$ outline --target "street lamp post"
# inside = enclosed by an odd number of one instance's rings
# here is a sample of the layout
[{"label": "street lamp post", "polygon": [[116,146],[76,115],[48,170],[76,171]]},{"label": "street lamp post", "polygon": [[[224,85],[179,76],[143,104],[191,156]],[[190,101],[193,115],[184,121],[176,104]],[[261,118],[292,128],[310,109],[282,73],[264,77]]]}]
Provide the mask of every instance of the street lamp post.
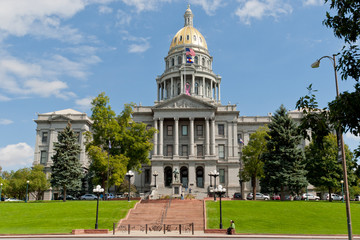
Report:
[{"label": "street lamp post", "polygon": [[157,184],[156,179],[158,175],[158,172],[156,171],[154,171],[153,175],[155,179],[155,188],[157,188]]},{"label": "street lamp post", "polygon": [[93,191],[96,195],[97,193],[97,202],[96,217],[95,229],[98,229],[98,216],[99,202],[99,198],[101,193],[104,192],[104,189],[100,187],[102,186],[98,185],[97,185],[95,189],[93,189]]},{"label": "street lamp post", "polygon": [[[219,175],[219,172],[218,172],[215,170],[213,171],[211,176],[215,177],[214,178],[214,188],[216,188],[216,179]],[[214,191],[214,201],[216,201],[216,195]]]},{"label": "street lamp post", "polygon": [[[348,236],[348,239],[351,240],[353,239],[352,236],[351,216],[350,209],[349,186],[348,188],[347,170],[346,165],[345,151],[341,125],[337,130],[338,141],[340,141],[341,149],[341,153],[343,172],[343,178],[345,190],[346,211],[347,215]],[[336,92],[338,98],[339,96],[338,81],[337,77],[336,64],[336,60],[335,58],[336,54],[333,54],[333,57],[328,56],[324,56],[319,59],[312,64],[311,65],[312,68],[317,68],[320,66],[320,62],[323,58],[327,58],[331,60],[333,64],[335,78]]]},{"label": "street lamp post", "polygon": [[220,222],[219,226],[221,230],[223,228],[222,219],[222,203],[221,198],[222,200],[222,195],[226,192],[226,188],[223,188],[222,185],[220,185],[214,190],[214,194],[218,194],[220,199]]},{"label": "street lamp post", "polygon": [[27,180],[26,183],[27,183],[26,190],[25,203],[27,203],[28,199],[28,192],[29,180]]},{"label": "street lamp post", "polygon": [[128,202],[130,202],[130,198],[131,184],[131,180],[130,182],[131,178],[132,176],[133,178],[134,174],[130,169],[126,174],[127,178],[128,176],[129,185],[128,200]]},{"label": "street lamp post", "polygon": [[342,194],[342,203],[344,203],[344,198],[343,185],[344,181],[343,180],[339,181],[341,182]]},{"label": "street lamp post", "polygon": [[3,183],[0,183],[0,203],[2,200],[1,196]]}]

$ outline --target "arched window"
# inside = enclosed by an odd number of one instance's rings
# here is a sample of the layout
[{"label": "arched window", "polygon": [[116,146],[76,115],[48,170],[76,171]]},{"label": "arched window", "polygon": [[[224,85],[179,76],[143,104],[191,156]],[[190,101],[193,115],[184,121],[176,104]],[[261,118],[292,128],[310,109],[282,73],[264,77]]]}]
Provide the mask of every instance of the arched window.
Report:
[{"label": "arched window", "polygon": [[193,38],[195,42],[196,40],[196,35],[193,35]]},{"label": "arched window", "polygon": [[204,171],[203,167],[200,166],[196,168],[196,186],[200,188],[203,188],[204,186]]},{"label": "arched window", "polygon": [[205,66],[205,58],[202,58],[202,66]]},{"label": "arched window", "polygon": [[178,65],[181,65],[182,63],[182,57],[180,56],[178,56]]},{"label": "arched window", "polygon": [[188,168],[184,166],[180,168],[180,179],[183,186],[184,187],[186,187],[184,188],[188,187]]},{"label": "arched window", "polygon": [[195,56],[195,64],[198,64],[198,56]]},{"label": "arched window", "polygon": [[171,60],[172,66],[174,66],[175,65],[175,61],[173,57]]},{"label": "arched window", "polygon": [[174,41],[175,44],[177,39],[177,38],[175,36]]},{"label": "arched window", "polygon": [[180,41],[179,39],[180,43],[182,40],[182,36],[180,36]]},{"label": "arched window", "polygon": [[188,36],[190,35],[187,35],[187,39],[188,41],[190,37]]},{"label": "arched window", "polygon": [[168,166],[166,168],[165,166],[164,173],[164,181],[165,187],[170,187],[172,183],[172,168]]},{"label": "arched window", "polygon": [[195,84],[195,94],[198,95],[199,95],[199,84],[197,81]]},{"label": "arched window", "polygon": [[167,59],[166,64],[166,69],[170,68],[169,67],[169,61]]}]

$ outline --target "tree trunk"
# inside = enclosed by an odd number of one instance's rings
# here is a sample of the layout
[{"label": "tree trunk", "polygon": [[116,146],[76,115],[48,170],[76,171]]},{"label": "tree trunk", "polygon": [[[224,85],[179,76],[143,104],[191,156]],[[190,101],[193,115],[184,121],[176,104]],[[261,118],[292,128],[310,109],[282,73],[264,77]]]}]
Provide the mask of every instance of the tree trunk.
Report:
[{"label": "tree trunk", "polygon": [[66,186],[63,186],[63,202],[66,202],[67,191]]},{"label": "tree trunk", "polygon": [[329,198],[329,202],[332,202],[332,197],[331,196],[332,190],[330,186],[329,188],[329,196],[328,194]]},{"label": "tree trunk", "polygon": [[281,201],[285,201],[284,187],[285,186],[281,185]]},{"label": "tree trunk", "polygon": [[256,176],[252,176],[252,180],[250,181],[252,181],[253,195],[253,199],[255,202],[256,198]]}]

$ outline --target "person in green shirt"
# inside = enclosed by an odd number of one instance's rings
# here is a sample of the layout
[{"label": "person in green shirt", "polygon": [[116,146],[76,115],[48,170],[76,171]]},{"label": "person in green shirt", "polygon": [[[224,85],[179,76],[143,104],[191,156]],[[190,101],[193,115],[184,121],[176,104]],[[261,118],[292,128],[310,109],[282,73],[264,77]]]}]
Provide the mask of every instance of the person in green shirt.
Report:
[{"label": "person in green shirt", "polygon": [[230,220],[230,226],[227,230],[227,234],[231,235],[233,232],[234,231],[235,233],[235,224],[233,220]]}]

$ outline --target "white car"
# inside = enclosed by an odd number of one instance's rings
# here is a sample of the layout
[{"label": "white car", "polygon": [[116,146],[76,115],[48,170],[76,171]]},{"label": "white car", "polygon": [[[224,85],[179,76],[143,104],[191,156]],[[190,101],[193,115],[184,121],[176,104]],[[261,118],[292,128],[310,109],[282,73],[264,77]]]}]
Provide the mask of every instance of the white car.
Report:
[{"label": "white car", "polygon": [[320,200],[320,197],[314,195],[310,193],[305,193],[303,194],[301,199],[304,200],[313,200],[317,201]]},{"label": "white car", "polygon": [[97,196],[93,194],[86,194],[82,196],[79,198],[82,200],[96,200],[97,198]]},{"label": "white car", "polygon": [[5,201],[23,201],[15,198],[6,198]]},{"label": "white car", "polygon": [[[341,201],[342,200],[342,196],[338,195],[339,194],[332,193],[331,195],[331,199],[337,201]],[[329,200],[329,194],[326,194],[326,200]]]}]

